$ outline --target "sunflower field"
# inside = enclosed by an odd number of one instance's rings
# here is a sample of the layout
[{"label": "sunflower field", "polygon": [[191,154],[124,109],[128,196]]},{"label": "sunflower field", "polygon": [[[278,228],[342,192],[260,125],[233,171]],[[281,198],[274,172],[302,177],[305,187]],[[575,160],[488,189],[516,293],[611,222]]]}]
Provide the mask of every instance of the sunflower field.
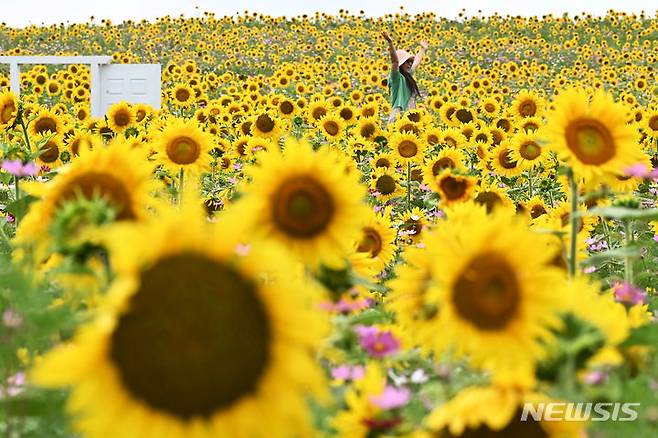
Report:
[{"label": "sunflower field", "polygon": [[[112,55],[114,63],[158,63],[162,65],[162,108],[119,102],[102,119],[90,116],[90,69],[84,65],[23,65],[20,98],[9,89],[9,68],[0,69],[0,435],[8,437],[229,437],[451,438],[456,437],[658,437],[658,81],[658,16],[623,14],[530,17],[490,16],[443,18],[430,13],[412,16],[402,11],[377,18],[346,12],[282,18],[246,13],[236,16],[165,17],[152,21],[19,27],[0,26],[1,55]],[[413,54],[427,41],[427,51],[415,76],[420,92],[416,106],[389,122],[391,65],[382,31]],[[560,407],[542,417],[533,414],[547,406]]]}]

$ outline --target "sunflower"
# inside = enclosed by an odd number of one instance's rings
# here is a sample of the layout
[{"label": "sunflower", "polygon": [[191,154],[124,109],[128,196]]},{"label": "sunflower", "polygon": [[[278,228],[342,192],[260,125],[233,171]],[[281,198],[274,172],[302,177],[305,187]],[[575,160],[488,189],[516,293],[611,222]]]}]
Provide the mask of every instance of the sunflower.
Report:
[{"label": "sunflower", "polygon": [[322,133],[327,139],[334,141],[338,141],[342,138],[345,128],[343,120],[339,117],[331,114],[327,114],[320,119],[316,122]]},{"label": "sunflower", "polygon": [[40,155],[36,159],[37,163],[50,169],[58,167],[62,162],[60,158],[63,147],[62,137],[58,135],[53,135],[49,133],[47,134],[41,134],[37,135],[33,138],[34,146],[40,145],[39,151]]},{"label": "sunflower", "polygon": [[472,198],[474,191],[476,180],[472,177],[455,173],[450,169],[446,169],[439,174],[434,180],[431,186],[439,195],[441,199],[441,205],[449,205],[465,201]]},{"label": "sunflower", "polygon": [[210,151],[213,147],[213,139],[211,135],[203,131],[199,124],[193,119],[185,121],[180,119],[173,119],[167,123],[163,130],[157,133],[154,139],[154,148],[157,153],[157,160],[174,173],[182,169],[193,172],[199,172],[208,168],[211,160]]},{"label": "sunflower", "polygon": [[350,136],[347,140],[347,151],[353,155],[364,154],[368,152],[374,151],[375,145],[370,141],[365,140],[358,138]]},{"label": "sunflower", "polygon": [[[234,233],[207,223],[202,211],[168,211],[160,217],[142,225],[117,228],[111,235],[112,264],[116,271],[116,277],[94,320],[81,327],[70,343],[52,349],[32,372],[32,380],[43,387],[72,386],[70,412],[75,416],[77,429],[88,437],[117,436],[135,438],[145,435],[179,437],[224,435],[234,437],[275,436],[311,436],[311,429],[306,400],[309,394],[322,394],[323,375],[313,359],[314,347],[320,343],[327,327],[322,314],[310,307],[318,300],[312,285],[302,283],[284,249],[261,244],[241,251]],[[255,415],[267,421],[254,423]]]},{"label": "sunflower", "polygon": [[262,114],[255,116],[251,119],[250,131],[251,135],[268,138],[276,142],[278,141],[284,129],[282,125],[282,121],[264,111]]},{"label": "sunflower", "polygon": [[128,128],[136,122],[136,117],[133,109],[126,101],[121,101],[111,106],[107,112],[107,122],[109,127],[116,133],[122,133]]},{"label": "sunflower", "polygon": [[507,383],[496,383],[486,387],[465,387],[451,400],[432,411],[425,422],[432,432],[418,434],[416,438],[428,438],[432,436],[438,436],[443,438],[474,437],[503,438],[519,437],[530,438],[580,438],[585,436],[585,425],[583,421],[561,421],[535,420],[529,415],[527,421],[520,421],[524,405],[557,402],[542,394],[533,392],[529,385],[514,385]]},{"label": "sunflower", "polygon": [[457,148],[447,147],[440,151],[438,155],[427,160],[423,168],[423,179],[426,185],[430,186],[434,183],[437,176],[445,169],[454,169],[459,172],[467,171],[465,164],[466,158],[463,152]]},{"label": "sunflower", "polygon": [[381,132],[380,124],[375,118],[369,117],[361,118],[357,124],[356,129],[356,134],[361,138],[367,140],[374,140]]},{"label": "sunflower", "polygon": [[538,117],[542,115],[544,104],[543,99],[534,92],[532,91],[522,90],[517,96],[512,105],[512,113],[518,117],[526,118],[527,117]]},{"label": "sunflower", "polygon": [[644,130],[643,132],[648,136],[654,139],[658,139],[658,109],[654,109],[648,112],[643,120],[642,126]]},{"label": "sunflower", "polygon": [[395,168],[395,160],[394,156],[390,153],[382,152],[375,155],[370,160],[370,165],[373,169],[382,168]]},{"label": "sunflower", "polygon": [[116,211],[116,221],[136,221],[147,217],[147,207],[153,204],[150,194],[156,186],[151,177],[151,169],[137,152],[133,150],[127,142],[116,140],[104,148],[96,148],[92,151],[85,148],[80,149],[80,156],[62,168],[56,177],[46,183],[24,184],[25,191],[41,199],[30,206],[30,210],[21,223],[17,231],[16,242],[20,244],[33,244],[37,251],[36,260],[41,260],[50,244],[49,229],[51,222],[58,211],[66,202],[81,196],[89,199],[96,195],[104,197]]},{"label": "sunflower", "polygon": [[396,158],[401,164],[406,164],[422,162],[424,157],[425,143],[420,140],[415,134],[408,132],[403,133],[397,133],[391,136],[389,140],[389,147],[392,148]]},{"label": "sunflower", "polygon": [[232,210],[235,223],[246,228],[245,233],[252,233],[281,242],[306,263],[315,264],[321,261],[334,265],[342,262],[342,258],[349,253],[353,242],[357,240],[361,229],[367,218],[364,202],[365,192],[359,184],[356,172],[346,172],[344,166],[332,151],[323,148],[314,152],[309,143],[288,138],[283,153],[276,149],[262,154],[259,165],[248,169],[253,181],[244,187],[244,195]]},{"label": "sunflower", "polygon": [[294,102],[290,99],[286,98],[283,98],[278,101],[277,108],[280,115],[285,118],[290,118],[294,117],[297,113],[297,108]]},{"label": "sunflower", "polygon": [[89,132],[79,131],[72,136],[65,139],[65,143],[70,153],[74,157],[78,157],[81,153],[81,149],[91,150],[99,146],[100,139]]},{"label": "sunflower", "polygon": [[473,199],[475,203],[485,206],[488,213],[489,213],[500,208],[506,210],[513,212],[515,209],[514,202],[507,193],[506,189],[498,187],[492,184],[487,185],[481,185],[478,189],[474,198]]},{"label": "sunflower", "polygon": [[327,103],[323,100],[315,102],[308,105],[307,109],[307,113],[310,117],[312,122],[319,120],[327,114],[330,110]]},{"label": "sunflower", "polygon": [[520,133],[513,136],[510,141],[510,158],[518,162],[519,166],[525,169],[531,169],[545,162],[548,157],[546,149],[542,146],[538,136],[533,133]]},{"label": "sunflower", "polygon": [[534,196],[534,197],[523,203],[525,209],[532,220],[538,219],[537,218],[548,213],[548,208],[542,199],[538,196]]},{"label": "sunflower", "polygon": [[16,117],[18,108],[16,94],[6,89],[0,92],[0,130],[3,130],[9,126],[13,124]]},{"label": "sunflower", "polygon": [[431,226],[422,209],[415,207],[409,211],[406,211],[399,216],[397,221],[398,225],[398,237],[409,244],[420,244],[424,238],[428,233],[428,228]]},{"label": "sunflower", "polygon": [[443,342],[446,347],[454,347],[456,352],[469,355],[475,364],[505,374],[513,370],[526,371],[533,369],[536,360],[541,356],[544,344],[549,338],[549,330],[559,324],[557,309],[560,297],[552,290],[562,277],[560,271],[549,264],[554,255],[545,250],[547,236],[535,233],[528,229],[524,221],[504,211],[495,211],[487,216],[479,209],[474,209],[467,214],[448,215],[447,224],[440,226],[426,240],[428,256],[432,262],[432,271],[441,290],[436,327],[441,327],[442,337],[436,341],[438,350]]},{"label": "sunflower", "polygon": [[448,128],[442,132],[441,143],[449,147],[462,148],[466,146],[468,141],[464,135],[459,129],[453,128]]},{"label": "sunflower", "polygon": [[193,89],[189,86],[185,84],[177,84],[170,92],[170,97],[169,101],[178,107],[185,108],[189,108],[194,103],[195,99],[195,94]]},{"label": "sunflower", "polygon": [[352,265],[357,273],[363,273],[367,275],[372,275],[380,273],[395,257],[396,248],[395,244],[396,232],[388,218],[371,212],[370,218],[362,228],[360,238],[356,241],[355,248],[355,253],[351,258]]},{"label": "sunflower", "polygon": [[388,168],[386,167],[377,167],[370,177],[370,189],[377,194],[377,200],[386,201],[395,197],[402,196],[404,192],[400,183],[400,178],[393,167]]},{"label": "sunflower", "polygon": [[345,105],[338,109],[337,108],[337,113],[342,120],[346,123],[348,124],[352,124],[356,119],[356,111],[353,106],[347,105]]},{"label": "sunflower", "polygon": [[489,162],[495,173],[500,176],[508,177],[508,178],[520,175],[524,169],[522,165],[515,159],[509,144],[504,142],[494,148],[490,153]]},{"label": "sunflower", "polygon": [[491,97],[487,97],[479,104],[480,113],[487,116],[493,118],[497,117],[500,111],[500,103],[495,99]]},{"label": "sunflower", "polygon": [[623,106],[614,102],[611,97],[600,91],[590,99],[584,91],[576,89],[570,89],[558,95],[554,103],[556,109],[548,115],[548,122],[544,129],[544,135],[560,157],[571,167],[578,176],[588,179],[604,172],[623,174],[624,170],[641,160],[641,151],[638,140],[638,132],[631,126],[626,124]]},{"label": "sunflower", "polygon": [[153,113],[154,109],[150,105],[144,104],[133,104],[133,109],[135,116],[135,122],[139,124],[143,124],[147,122],[149,118]]},{"label": "sunflower", "polygon": [[64,124],[60,117],[50,110],[46,109],[40,109],[35,118],[30,122],[29,129],[29,133],[31,136],[35,136],[39,134],[45,134],[49,132],[52,134],[59,135],[63,134],[64,128]]}]

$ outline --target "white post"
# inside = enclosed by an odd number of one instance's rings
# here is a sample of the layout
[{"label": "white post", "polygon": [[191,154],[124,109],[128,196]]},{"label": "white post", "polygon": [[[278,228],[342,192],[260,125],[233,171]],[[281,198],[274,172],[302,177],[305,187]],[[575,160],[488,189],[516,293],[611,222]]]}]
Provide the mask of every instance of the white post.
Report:
[{"label": "white post", "polygon": [[20,71],[19,66],[17,62],[10,62],[10,88],[16,95],[18,98],[20,95]]},{"label": "white post", "polygon": [[101,97],[100,92],[101,88],[100,79],[100,69],[98,63],[91,63],[90,68],[90,97],[91,115],[94,117],[101,117]]}]

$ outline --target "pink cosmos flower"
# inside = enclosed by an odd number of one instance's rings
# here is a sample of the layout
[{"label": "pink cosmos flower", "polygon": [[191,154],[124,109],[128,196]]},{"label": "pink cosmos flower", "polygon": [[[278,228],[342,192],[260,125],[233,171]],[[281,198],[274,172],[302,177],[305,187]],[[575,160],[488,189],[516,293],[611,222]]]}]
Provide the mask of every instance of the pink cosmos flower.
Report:
[{"label": "pink cosmos flower", "polygon": [[642,289],[634,286],[626,281],[622,283],[618,283],[613,286],[614,294],[616,300],[622,303],[631,305],[642,304],[646,302],[647,296],[646,292]]},{"label": "pink cosmos flower", "polygon": [[378,328],[369,326],[357,326],[356,331],[359,337],[360,344],[371,356],[381,358],[395,353],[400,349],[400,344],[390,331],[380,331]]},{"label": "pink cosmos flower", "polygon": [[381,395],[370,397],[370,401],[375,405],[382,409],[387,410],[398,408],[407,404],[411,397],[411,393],[409,389],[405,387],[397,388],[393,386],[387,385]]},{"label": "pink cosmos flower", "polygon": [[21,177],[28,176],[34,176],[37,172],[37,168],[34,162],[29,162],[24,165],[20,159],[14,160],[4,160],[2,164],[2,169],[11,174],[15,176]]}]

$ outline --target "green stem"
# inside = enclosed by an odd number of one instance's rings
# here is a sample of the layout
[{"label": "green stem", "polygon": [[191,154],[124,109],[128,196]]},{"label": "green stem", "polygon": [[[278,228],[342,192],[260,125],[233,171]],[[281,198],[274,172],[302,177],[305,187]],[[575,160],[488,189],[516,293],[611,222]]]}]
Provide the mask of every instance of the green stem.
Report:
[{"label": "green stem", "polygon": [[409,161],[407,171],[407,210],[411,210],[411,164]]},{"label": "green stem", "polygon": [[[15,199],[16,203],[20,198],[20,194],[19,181],[20,180],[19,176],[15,175],[14,176],[14,183],[15,195]],[[19,224],[19,219],[16,215],[15,220],[15,224],[17,228]]]},{"label": "green stem", "polygon": [[178,199],[180,205],[182,202],[183,193],[184,185],[184,168],[181,167],[179,174],[179,182]]},{"label": "green stem", "polygon": [[529,196],[530,200],[533,196],[532,175],[532,170],[531,168],[528,172],[528,180]]},{"label": "green stem", "polygon": [[[630,284],[632,284],[634,279],[632,263],[631,257],[627,254],[624,258],[625,268],[625,281]],[[633,241],[633,235],[632,224],[631,220],[624,220],[625,236],[625,245],[627,249],[632,243]]]},{"label": "green stem", "polygon": [[27,147],[30,152],[31,152],[31,146],[28,133],[27,132],[27,128],[24,121],[22,117],[21,116],[20,123],[20,124],[22,128],[26,142]]},{"label": "green stem", "polygon": [[578,222],[579,218],[577,217],[578,201],[578,193],[577,184],[572,170],[569,168],[568,174],[571,196],[571,208],[570,212],[571,234],[569,264],[569,273],[570,277],[576,277],[576,272],[577,262],[576,264]]}]

